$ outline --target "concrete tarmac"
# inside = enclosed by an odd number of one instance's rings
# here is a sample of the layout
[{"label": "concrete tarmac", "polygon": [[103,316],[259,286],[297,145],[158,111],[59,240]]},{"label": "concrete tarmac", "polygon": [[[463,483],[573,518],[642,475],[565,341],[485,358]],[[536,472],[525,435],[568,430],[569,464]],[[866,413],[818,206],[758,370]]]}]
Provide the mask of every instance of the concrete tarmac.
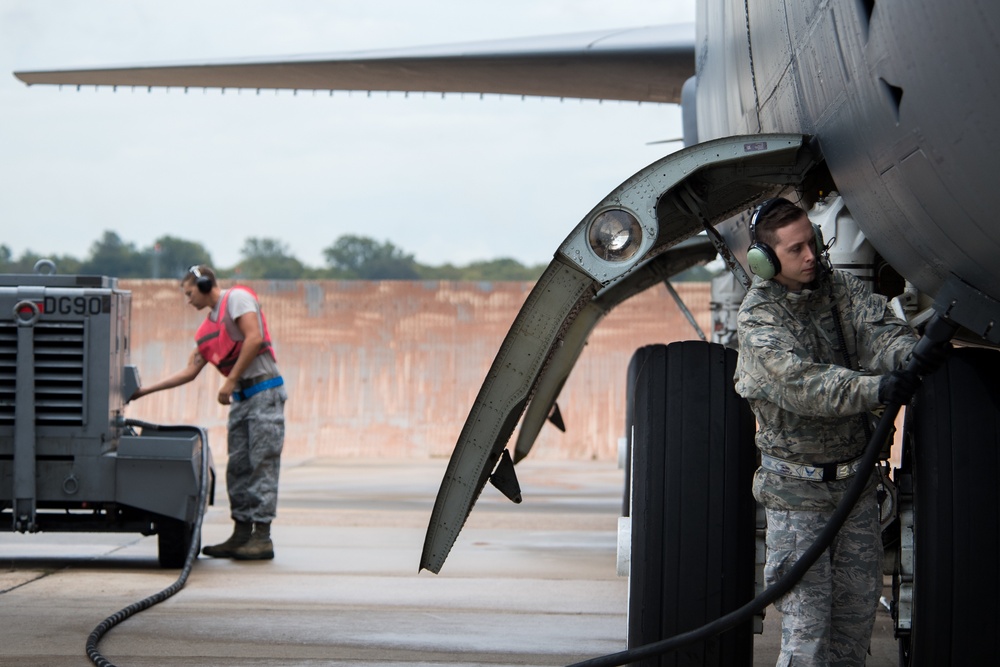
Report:
[{"label": "concrete tarmac", "polygon": [[[276,556],[273,561],[241,562],[200,558],[184,587],[175,595],[113,627],[97,646],[109,662],[122,667],[233,666],[259,667],[377,665],[389,667],[564,665],[626,649],[627,579],[616,577],[616,526],[621,504],[623,475],[613,462],[532,461],[531,457],[517,466],[525,502],[516,506],[488,485],[439,575],[417,571],[425,529],[447,460],[336,460],[284,461],[279,499],[279,516],[272,528]],[[173,585],[179,571],[158,569],[156,538],[127,534],[16,534],[0,532],[0,665],[26,667],[82,667],[93,664],[84,651],[89,634],[108,616]],[[203,544],[222,542],[231,530],[223,479],[204,519]],[[888,613],[881,609],[868,667],[895,666],[897,654]],[[771,609],[755,645],[755,667],[775,664],[779,616]]]}]

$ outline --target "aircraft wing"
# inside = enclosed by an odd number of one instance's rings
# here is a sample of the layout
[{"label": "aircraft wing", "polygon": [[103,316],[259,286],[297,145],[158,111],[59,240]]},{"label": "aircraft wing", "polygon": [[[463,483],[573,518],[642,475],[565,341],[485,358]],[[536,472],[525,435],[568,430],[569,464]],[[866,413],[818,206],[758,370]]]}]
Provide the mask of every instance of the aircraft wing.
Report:
[{"label": "aircraft wing", "polygon": [[381,91],[500,94],[679,103],[683,82],[695,73],[694,24],[673,25],[429,47],[310,56],[206,62],[15,72],[15,77],[28,84],[94,86]]}]

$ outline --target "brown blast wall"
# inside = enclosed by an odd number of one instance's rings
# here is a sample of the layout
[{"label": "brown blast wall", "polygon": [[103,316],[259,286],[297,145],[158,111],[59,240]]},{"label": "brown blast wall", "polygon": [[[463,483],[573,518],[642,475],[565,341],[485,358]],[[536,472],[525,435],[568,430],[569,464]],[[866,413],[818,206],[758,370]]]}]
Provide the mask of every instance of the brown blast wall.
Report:
[{"label": "brown blast wall", "polygon": [[[423,458],[449,456],[486,374],[509,327],[532,287],[530,283],[307,281],[247,281],[261,298],[288,391],[285,457]],[[552,459],[615,459],[624,424],[626,366],[638,346],[697,338],[697,334],[662,285],[621,304],[598,324],[558,399],[568,432],[562,433],[548,423],[537,438],[531,457]],[[183,367],[193,349],[193,333],[204,316],[187,305],[175,281],[123,280],[120,287],[132,291],[131,356],[144,383],[150,384]],[[226,408],[214,400],[222,377],[209,367],[191,384],[146,397],[126,407],[129,418],[168,424],[195,424],[207,427],[215,455],[224,457]],[[707,336],[710,324],[709,283],[685,283],[675,287]]]}]

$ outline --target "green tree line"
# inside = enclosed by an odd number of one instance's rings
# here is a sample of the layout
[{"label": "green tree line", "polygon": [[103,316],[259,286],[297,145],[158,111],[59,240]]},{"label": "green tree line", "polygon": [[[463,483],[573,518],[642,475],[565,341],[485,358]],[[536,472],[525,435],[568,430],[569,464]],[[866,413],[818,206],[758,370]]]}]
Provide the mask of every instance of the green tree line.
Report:
[{"label": "green tree line", "polygon": [[[276,238],[247,238],[241,248],[239,262],[233,267],[215,266],[209,251],[200,243],[166,235],[156,239],[152,245],[141,249],[112,231],[106,231],[90,247],[88,256],[82,259],[68,255],[45,255],[27,249],[16,259],[8,246],[0,244],[0,273],[31,273],[39,259],[50,259],[62,274],[104,275],[126,278],[181,278],[192,264],[210,265],[221,278],[263,279],[422,280],[533,281],[542,275],[545,265],[526,266],[514,259],[506,258],[473,262],[464,266],[448,264],[434,266],[419,264],[413,256],[389,242],[353,235],[341,236],[322,251],[326,266],[317,268],[305,265],[291,253],[287,245]],[[674,280],[708,280],[712,275],[701,267],[697,267]]]}]

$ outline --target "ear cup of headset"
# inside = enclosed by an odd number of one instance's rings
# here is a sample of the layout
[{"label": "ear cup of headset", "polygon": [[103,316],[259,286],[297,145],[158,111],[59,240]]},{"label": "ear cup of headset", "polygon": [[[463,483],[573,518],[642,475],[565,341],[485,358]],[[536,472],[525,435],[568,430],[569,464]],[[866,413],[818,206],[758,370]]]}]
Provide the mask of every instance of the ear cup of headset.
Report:
[{"label": "ear cup of headset", "polygon": [[780,198],[772,198],[764,201],[756,207],[751,217],[749,228],[751,244],[747,252],[747,263],[752,273],[759,276],[764,280],[770,280],[780,272],[780,263],[774,251],[765,243],[758,241],[756,235],[756,227],[758,220],[775,206],[780,201],[784,201]]},{"label": "ear cup of headset", "polygon": [[770,280],[780,272],[780,262],[772,249],[766,244],[759,242],[755,242],[749,248],[747,254],[747,262],[751,272],[765,280]]},{"label": "ear cup of headset", "polygon": [[207,276],[202,275],[197,265],[193,265],[189,270],[189,273],[195,277],[195,284],[200,293],[207,294],[212,290],[212,280]]}]

